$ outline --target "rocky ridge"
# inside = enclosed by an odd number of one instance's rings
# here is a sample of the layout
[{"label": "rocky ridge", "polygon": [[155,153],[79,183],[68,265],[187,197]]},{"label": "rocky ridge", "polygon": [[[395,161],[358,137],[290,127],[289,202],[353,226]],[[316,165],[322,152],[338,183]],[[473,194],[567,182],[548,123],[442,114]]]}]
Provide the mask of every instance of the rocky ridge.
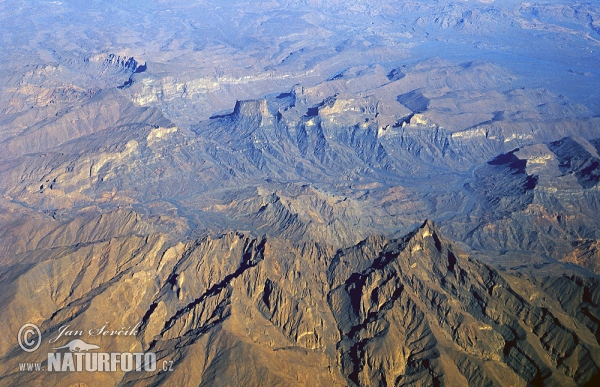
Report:
[{"label": "rocky ridge", "polygon": [[[156,352],[160,360],[174,361],[174,372],[111,374],[89,377],[85,373],[64,375],[3,372],[2,383],[28,383],[81,382],[91,386],[106,383],[121,385],[195,384],[212,386],[238,384],[335,385],[472,385],[537,384],[582,385],[598,372],[600,357],[597,317],[599,296],[597,279],[566,275],[539,280],[528,276],[504,274],[468,256],[441,235],[436,225],[429,221],[400,240],[375,235],[343,250],[309,242],[298,244],[266,237],[256,239],[236,233],[172,244],[159,234],[125,235],[49,250],[43,255],[33,250],[20,258],[27,266],[16,264],[1,270],[13,297],[2,297],[3,308],[12,318],[2,321],[6,332],[16,332],[19,318],[37,323],[45,336],[56,335],[59,326],[83,327],[103,324],[106,319],[121,327],[141,322],[138,336],[126,338],[105,337],[97,341],[104,350],[122,348],[125,340],[130,349]],[[13,345],[1,347],[3,364],[9,364],[18,352]],[[42,308],[35,311],[19,307],[23,293]],[[68,276],[67,265],[80,273],[74,277]],[[40,290],[34,293],[25,290],[34,286]],[[10,275],[20,266],[20,276]],[[568,288],[569,297],[559,297]],[[99,321],[97,310],[104,310]],[[35,353],[26,357],[34,362]]]}]

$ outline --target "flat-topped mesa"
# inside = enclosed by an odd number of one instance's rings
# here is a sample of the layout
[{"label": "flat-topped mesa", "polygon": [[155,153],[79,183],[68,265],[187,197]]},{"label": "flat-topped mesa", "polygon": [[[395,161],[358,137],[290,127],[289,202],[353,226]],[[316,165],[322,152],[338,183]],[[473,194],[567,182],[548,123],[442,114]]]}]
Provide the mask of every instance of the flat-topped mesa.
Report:
[{"label": "flat-topped mesa", "polygon": [[354,98],[348,95],[342,96],[336,95],[323,101],[323,105],[319,107],[318,111],[320,116],[325,116],[339,114],[359,114],[369,116],[375,116],[377,112],[377,101],[373,98]]},{"label": "flat-topped mesa", "polygon": [[231,114],[234,119],[259,119],[261,126],[273,122],[274,117],[269,111],[266,99],[259,100],[253,100],[237,101],[232,114]]},{"label": "flat-topped mesa", "polygon": [[323,127],[335,131],[340,128],[355,127],[365,129],[369,127],[376,127],[378,128],[389,127],[399,120],[393,110],[386,104],[379,101],[375,98],[371,96],[363,97],[357,97],[346,94],[336,94],[325,99],[317,105],[307,109],[306,116],[310,119],[317,116]]},{"label": "flat-topped mesa", "polygon": [[234,116],[247,116],[266,115],[270,115],[268,108],[266,99],[259,100],[250,100],[236,101],[233,113]]}]

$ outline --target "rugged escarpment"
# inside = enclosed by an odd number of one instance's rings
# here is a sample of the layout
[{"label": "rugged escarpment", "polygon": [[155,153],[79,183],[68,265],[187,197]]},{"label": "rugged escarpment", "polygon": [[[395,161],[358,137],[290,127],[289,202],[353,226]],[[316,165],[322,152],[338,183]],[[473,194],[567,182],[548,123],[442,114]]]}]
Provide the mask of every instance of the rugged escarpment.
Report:
[{"label": "rugged escarpment", "polygon": [[[164,229],[175,229],[180,234],[199,235],[239,230],[297,240],[323,242],[341,247],[361,240],[371,234],[398,235],[406,233],[426,218],[435,219],[447,235],[489,255],[513,251],[537,254],[542,261],[569,260],[596,271],[596,255],[580,247],[593,245],[598,239],[598,149],[599,121],[584,108],[542,89],[512,88],[514,80],[505,70],[483,61],[455,64],[433,59],[387,71],[380,66],[349,69],[313,87],[296,86],[286,93],[277,93],[258,100],[238,101],[229,111],[185,129],[176,126],[155,109],[136,106],[115,86],[77,102],[62,101],[68,108],[0,141],[5,157],[0,163],[2,206],[31,215],[49,214],[52,218],[73,219],[90,211],[100,213],[126,207],[148,214]],[[128,60],[106,58],[98,63],[116,69],[111,74],[131,73],[138,65]]]},{"label": "rugged escarpment", "polygon": [[327,181],[339,179],[376,179],[436,174],[440,169],[464,172],[497,156],[523,146],[554,141],[566,136],[579,136],[591,139],[598,137],[598,117],[589,117],[584,107],[573,104],[544,90],[510,89],[511,77],[505,71],[485,62],[473,62],[456,65],[429,59],[410,68],[397,69],[406,72],[404,77],[389,79],[381,68],[375,66],[361,72],[357,81],[355,73],[349,71],[311,88],[295,87],[290,92],[260,100],[238,102],[230,114],[215,116],[191,128],[199,135],[215,142],[209,145],[212,156],[229,163],[235,158],[234,172],[240,177],[247,176],[252,168],[272,178],[288,179],[292,176],[301,179]]}]

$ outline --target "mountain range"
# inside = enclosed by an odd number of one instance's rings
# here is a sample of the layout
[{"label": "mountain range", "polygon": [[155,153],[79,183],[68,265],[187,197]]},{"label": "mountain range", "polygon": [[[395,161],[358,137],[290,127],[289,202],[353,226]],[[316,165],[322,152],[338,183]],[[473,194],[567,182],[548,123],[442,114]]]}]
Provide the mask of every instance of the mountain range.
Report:
[{"label": "mountain range", "polygon": [[[0,385],[131,386],[179,385],[184,386],[591,386],[600,381],[600,118],[597,101],[598,6],[591,4],[495,2],[268,1],[245,5],[233,0],[219,4],[209,1],[148,4],[37,2],[47,13],[32,12],[33,3],[0,4],[0,19],[20,34],[3,33],[5,64],[0,67],[0,331]],[[51,372],[47,355],[57,351],[65,357],[105,353],[154,353],[159,367],[151,371]],[[25,323],[37,326],[43,339],[35,352],[24,351],[17,340]],[[94,347],[82,355],[68,346],[75,336]],[[65,27],[52,39],[40,32],[46,24]],[[41,364],[44,372],[25,372],[20,364]],[[100,328],[115,334],[82,336]]]}]

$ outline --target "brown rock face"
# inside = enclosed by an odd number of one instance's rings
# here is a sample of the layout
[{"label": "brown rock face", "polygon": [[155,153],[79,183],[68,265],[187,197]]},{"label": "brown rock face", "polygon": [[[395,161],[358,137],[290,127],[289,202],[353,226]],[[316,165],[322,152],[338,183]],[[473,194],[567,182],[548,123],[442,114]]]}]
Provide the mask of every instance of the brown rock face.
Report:
[{"label": "brown rock face", "polygon": [[[239,385],[300,386],[328,385],[349,386],[582,385],[598,374],[600,361],[600,291],[597,279],[563,275],[542,280],[503,273],[470,257],[442,236],[435,224],[429,221],[401,239],[372,236],[349,248],[337,249],[312,242],[294,243],[269,237],[254,238],[237,232],[174,244],[158,233],[137,234],[144,226],[140,220],[129,235],[94,239],[92,231],[86,244],[70,244],[62,238],[64,246],[23,252],[19,261],[2,269],[11,290],[1,299],[3,314],[2,331],[16,333],[25,320],[39,325],[44,339],[39,350],[29,355],[5,340],[1,348],[3,385],[21,384],[154,385],[224,386]],[[17,363],[43,361],[46,353],[54,351],[46,338],[56,337],[66,324],[73,330],[86,330],[107,323],[116,327],[139,326],[132,336],[83,337],[84,341],[100,346],[102,352],[154,352],[160,365],[167,364],[172,371],[96,373],[47,372],[31,373],[12,371]],[[22,308],[25,298],[40,308]],[[65,345],[69,341],[64,334],[56,344]]]}]

